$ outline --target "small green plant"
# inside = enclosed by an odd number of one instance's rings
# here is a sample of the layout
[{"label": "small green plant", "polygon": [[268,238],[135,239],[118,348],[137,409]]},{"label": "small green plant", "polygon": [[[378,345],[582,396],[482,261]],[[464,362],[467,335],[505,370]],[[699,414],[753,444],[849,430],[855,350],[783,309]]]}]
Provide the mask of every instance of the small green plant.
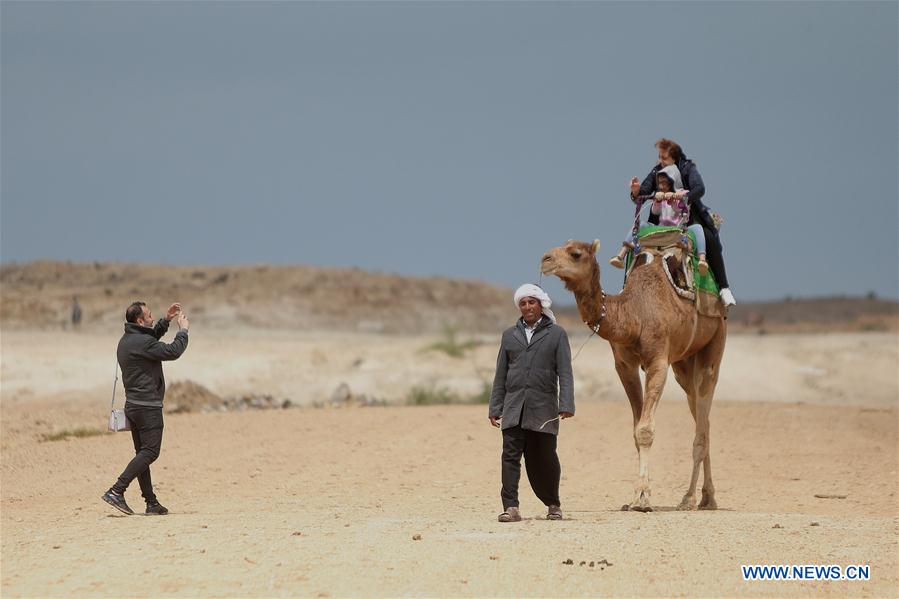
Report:
[{"label": "small green plant", "polygon": [[488,383],[484,383],[481,391],[469,396],[463,396],[445,387],[427,387],[415,386],[408,393],[406,399],[406,405],[415,406],[456,404],[485,404],[489,403],[492,387]]},{"label": "small green plant", "polygon": [[461,398],[455,393],[444,387],[422,387],[416,386],[411,389],[408,394],[406,400],[406,404],[412,406],[441,405],[446,404],[461,403]]},{"label": "small green plant", "polygon": [[85,428],[80,428],[63,430],[55,433],[42,435],[41,440],[43,442],[64,440],[70,438],[84,438],[103,435],[106,431],[101,429]]},{"label": "small green plant", "polygon": [[430,345],[424,349],[427,351],[442,351],[451,357],[458,358],[462,358],[467,350],[477,346],[477,342],[472,340],[460,343],[457,339],[457,330],[455,326],[450,324],[444,324],[443,329],[443,339]]}]

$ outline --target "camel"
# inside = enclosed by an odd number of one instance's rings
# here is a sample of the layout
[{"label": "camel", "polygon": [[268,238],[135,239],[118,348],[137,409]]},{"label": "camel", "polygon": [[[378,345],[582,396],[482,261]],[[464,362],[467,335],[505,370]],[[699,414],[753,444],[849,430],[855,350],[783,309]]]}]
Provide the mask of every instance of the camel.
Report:
[{"label": "camel", "polygon": [[[644,512],[652,511],[650,500],[649,459],[655,429],[654,415],[666,381],[668,366],[672,366],[676,380],[685,391],[695,424],[692,473],[689,486],[677,509],[691,510],[696,508],[696,488],[701,464],[704,475],[699,509],[717,509],[710,462],[709,416],[726,339],[726,323],[723,312],[718,317],[704,316],[697,312],[693,302],[678,295],[663,270],[662,259],[640,255],[620,295],[608,295],[602,290],[596,256],[600,240],[589,243],[569,240],[565,245],[550,250],[542,257],[541,273],[559,277],[567,289],[574,293],[581,318],[596,333],[610,343],[615,361],[615,367],[633,411],[633,435],[639,458],[639,477],[633,501],[621,509]],[[638,368],[642,368],[646,375],[645,389],[641,388]]]}]

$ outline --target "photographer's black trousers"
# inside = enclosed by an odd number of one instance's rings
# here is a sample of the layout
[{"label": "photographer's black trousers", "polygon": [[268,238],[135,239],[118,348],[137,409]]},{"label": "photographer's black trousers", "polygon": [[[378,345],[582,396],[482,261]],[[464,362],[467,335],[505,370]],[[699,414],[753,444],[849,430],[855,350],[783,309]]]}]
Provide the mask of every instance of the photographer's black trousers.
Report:
[{"label": "photographer's black trousers", "polygon": [[143,497],[149,505],[157,502],[152,486],[150,464],[158,458],[160,453],[163,431],[163,417],[162,408],[147,407],[130,405],[126,403],[125,414],[131,424],[131,432],[136,454],[127,466],[112,488],[115,493],[122,495],[133,480],[137,477]]}]

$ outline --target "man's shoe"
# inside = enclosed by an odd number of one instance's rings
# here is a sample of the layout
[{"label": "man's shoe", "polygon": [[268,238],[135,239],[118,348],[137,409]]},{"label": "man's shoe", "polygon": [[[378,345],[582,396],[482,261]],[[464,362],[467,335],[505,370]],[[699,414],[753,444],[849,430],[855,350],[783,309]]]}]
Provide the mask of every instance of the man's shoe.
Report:
[{"label": "man's shoe", "polygon": [[169,513],[168,509],[157,502],[157,503],[150,504],[148,503],[146,508],[145,515],[165,515]]},{"label": "man's shoe", "polygon": [[563,516],[560,507],[555,505],[549,505],[548,508],[547,520],[562,520]]},{"label": "man's shoe", "polygon": [[737,303],[731,291],[727,288],[722,288],[719,293],[721,300],[725,308],[734,305]]},{"label": "man's shoe", "polygon": [[124,496],[115,494],[112,490],[108,490],[101,498],[105,502],[127,515],[133,515],[134,513],[132,509],[127,504],[124,498]]},{"label": "man's shoe", "polygon": [[498,520],[500,522],[517,522],[522,520],[518,507],[508,507],[503,513],[499,515]]},{"label": "man's shoe", "polygon": [[609,264],[614,267],[616,268],[623,269],[624,265],[623,261],[621,257],[617,255],[610,259]]}]

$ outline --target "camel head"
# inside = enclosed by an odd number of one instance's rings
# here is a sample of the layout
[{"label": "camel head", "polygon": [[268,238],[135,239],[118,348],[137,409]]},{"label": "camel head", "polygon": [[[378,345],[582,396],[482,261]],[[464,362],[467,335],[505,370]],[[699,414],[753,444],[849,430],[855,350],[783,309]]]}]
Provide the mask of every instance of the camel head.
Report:
[{"label": "camel head", "polygon": [[571,290],[583,283],[597,280],[598,268],[595,256],[600,244],[598,239],[590,243],[579,241],[569,240],[565,245],[550,250],[543,255],[541,262],[541,273],[545,275],[554,275],[560,278],[568,289]]}]

